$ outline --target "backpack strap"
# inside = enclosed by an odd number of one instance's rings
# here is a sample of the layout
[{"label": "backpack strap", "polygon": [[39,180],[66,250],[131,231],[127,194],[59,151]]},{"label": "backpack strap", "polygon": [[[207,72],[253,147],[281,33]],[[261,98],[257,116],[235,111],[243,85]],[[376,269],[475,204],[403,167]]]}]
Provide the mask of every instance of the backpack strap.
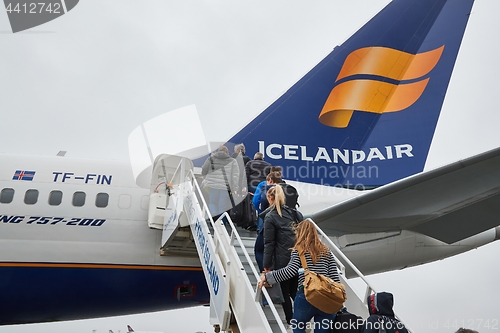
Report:
[{"label": "backpack strap", "polygon": [[303,254],[299,254],[300,260],[301,260],[302,268],[304,268],[304,270],[308,269],[308,267],[307,262],[305,257],[305,253],[301,253]]},{"label": "backpack strap", "polygon": [[302,213],[301,213],[295,208],[291,208],[293,215],[295,221],[297,225],[304,219]]},{"label": "backpack strap", "polygon": [[235,203],[232,192],[230,188],[229,182],[225,171],[225,166],[222,166],[221,170],[226,184],[226,186],[230,200],[231,203],[233,208],[236,206]]},{"label": "backpack strap", "polygon": [[[230,200],[231,203],[233,208],[235,207],[235,203],[234,200],[229,184],[225,171],[225,166],[223,165],[221,169],[224,179],[228,193]],[[212,166],[212,171],[215,171],[212,156],[210,156],[211,168]]]}]

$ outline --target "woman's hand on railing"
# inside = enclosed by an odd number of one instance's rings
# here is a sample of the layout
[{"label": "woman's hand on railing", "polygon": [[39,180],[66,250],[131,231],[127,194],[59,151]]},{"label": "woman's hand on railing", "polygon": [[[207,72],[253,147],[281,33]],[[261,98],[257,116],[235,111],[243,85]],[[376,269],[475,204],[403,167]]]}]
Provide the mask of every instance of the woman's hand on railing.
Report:
[{"label": "woman's hand on railing", "polygon": [[260,277],[260,281],[258,283],[259,288],[265,287],[269,287],[271,286],[267,283],[265,273],[263,272]]}]

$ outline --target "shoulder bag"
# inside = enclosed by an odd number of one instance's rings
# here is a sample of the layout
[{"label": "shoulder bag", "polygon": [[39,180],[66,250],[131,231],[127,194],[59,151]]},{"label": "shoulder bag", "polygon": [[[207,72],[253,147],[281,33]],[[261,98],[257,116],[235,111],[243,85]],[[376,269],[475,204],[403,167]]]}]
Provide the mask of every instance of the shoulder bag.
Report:
[{"label": "shoulder bag", "polygon": [[339,311],[342,308],[345,301],[347,299],[344,285],[329,278],[321,274],[316,273],[308,269],[307,262],[303,252],[300,256],[301,262],[304,269],[304,292],[306,299],[309,303],[325,313],[332,314]]}]

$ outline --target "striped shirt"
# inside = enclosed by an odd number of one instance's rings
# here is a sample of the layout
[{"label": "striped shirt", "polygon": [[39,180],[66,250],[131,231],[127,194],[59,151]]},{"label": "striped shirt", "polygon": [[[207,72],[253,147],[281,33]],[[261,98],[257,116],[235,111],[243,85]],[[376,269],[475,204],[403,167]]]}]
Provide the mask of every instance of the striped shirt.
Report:
[{"label": "striped shirt", "polygon": [[[266,279],[269,284],[285,281],[290,279],[298,274],[298,270],[302,267],[300,257],[297,250],[292,250],[290,261],[287,266],[277,270],[266,273]],[[314,266],[310,255],[306,251],[305,256],[309,271],[321,274],[332,279],[337,282],[340,282],[337,266],[332,253],[330,252],[330,257],[321,256]],[[304,282],[304,274],[299,274],[298,281],[298,285],[302,286]]]}]

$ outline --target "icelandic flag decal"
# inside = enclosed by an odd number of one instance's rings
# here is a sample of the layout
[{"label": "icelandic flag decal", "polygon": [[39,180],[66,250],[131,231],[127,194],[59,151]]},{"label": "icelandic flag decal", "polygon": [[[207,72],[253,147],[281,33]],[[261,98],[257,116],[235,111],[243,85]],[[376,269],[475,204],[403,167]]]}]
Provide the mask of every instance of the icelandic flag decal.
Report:
[{"label": "icelandic flag decal", "polygon": [[35,173],[35,171],[28,171],[20,170],[16,170],[12,179],[13,180],[19,180],[32,181],[34,177]]}]

